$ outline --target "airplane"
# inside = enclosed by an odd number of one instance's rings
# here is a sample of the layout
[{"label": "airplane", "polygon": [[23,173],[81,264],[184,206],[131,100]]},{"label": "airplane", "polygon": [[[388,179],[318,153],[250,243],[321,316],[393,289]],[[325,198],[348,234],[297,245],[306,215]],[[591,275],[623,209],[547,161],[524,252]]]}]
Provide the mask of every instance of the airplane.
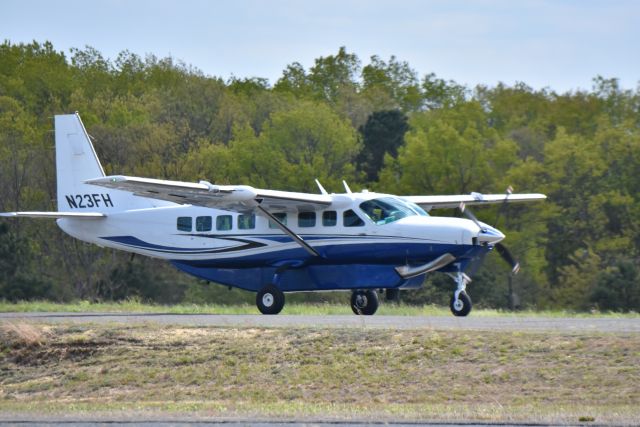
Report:
[{"label": "airplane", "polygon": [[[204,181],[196,183],[116,175],[106,176],[78,112],[55,116],[55,136],[58,212],[7,212],[0,215],[7,217],[55,218],[59,227],[74,238],[101,246],[167,260],[180,270],[204,280],[255,292],[257,309],[264,314],[278,314],[285,305],[285,293],[292,292],[340,290],[351,291],[351,308],[356,315],[374,315],[379,305],[378,290],[385,293],[387,299],[397,298],[400,289],[420,288],[428,273],[442,272],[451,276],[457,284],[449,305],[454,316],[467,316],[473,305],[466,291],[472,273],[493,248],[511,265],[514,274],[520,266],[501,242],[506,236],[497,229],[478,220],[465,206],[544,200],[544,194],[513,194],[510,189],[504,194],[401,196],[371,192],[352,192],[344,180],[345,194],[329,194],[316,179],[320,194],[260,189],[245,185],[217,185]],[[429,216],[430,209],[460,207],[468,218]]]}]

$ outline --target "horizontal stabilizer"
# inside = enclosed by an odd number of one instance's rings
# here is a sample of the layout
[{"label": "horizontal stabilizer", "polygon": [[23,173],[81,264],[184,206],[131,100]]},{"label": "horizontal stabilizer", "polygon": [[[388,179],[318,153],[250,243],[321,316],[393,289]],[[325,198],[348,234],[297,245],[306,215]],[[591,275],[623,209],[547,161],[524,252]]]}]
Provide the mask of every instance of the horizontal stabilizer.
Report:
[{"label": "horizontal stabilizer", "polygon": [[42,218],[66,218],[89,219],[98,219],[106,217],[105,213],[93,212],[48,212],[28,211],[26,212],[12,212],[0,213],[0,217],[19,217]]}]

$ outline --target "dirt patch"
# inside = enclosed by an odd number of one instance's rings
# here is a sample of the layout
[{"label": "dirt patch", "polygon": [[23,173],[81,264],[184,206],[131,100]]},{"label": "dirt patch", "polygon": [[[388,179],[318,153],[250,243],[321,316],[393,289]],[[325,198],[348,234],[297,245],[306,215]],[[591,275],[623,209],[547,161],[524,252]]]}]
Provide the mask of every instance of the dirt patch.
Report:
[{"label": "dirt patch", "polygon": [[25,322],[8,322],[0,326],[0,344],[3,348],[22,347],[35,347],[43,345],[46,342],[50,335],[51,327],[39,325],[35,325]]},{"label": "dirt patch", "polygon": [[8,323],[0,326],[0,346],[3,362],[8,362],[23,366],[38,366],[67,360],[76,362],[93,356],[102,349],[109,347],[113,342],[97,336],[89,331],[83,331],[83,333],[74,333],[74,329],[67,329],[59,330],[50,326],[20,322],[22,323]]}]

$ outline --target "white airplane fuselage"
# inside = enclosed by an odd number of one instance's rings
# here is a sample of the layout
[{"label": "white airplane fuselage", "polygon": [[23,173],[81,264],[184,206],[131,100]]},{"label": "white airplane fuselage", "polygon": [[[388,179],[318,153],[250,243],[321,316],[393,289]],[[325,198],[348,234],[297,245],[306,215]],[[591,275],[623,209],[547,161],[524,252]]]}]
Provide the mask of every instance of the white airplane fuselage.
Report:
[{"label": "white airplane fuselage", "polygon": [[[288,227],[316,249],[320,256],[313,256],[273,224],[266,216],[252,215],[253,223],[239,224],[240,213],[231,211],[186,205],[170,205],[110,213],[108,217],[98,220],[60,218],[57,223],[65,232],[78,239],[102,246],[169,260],[180,269],[204,279],[255,291],[264,286],[263,276],[275,275],[280,270],[280,285],[284,291],[328,290],[341,289],[415,287],[421,284],[423,277],[404,279],[397,274],[395,267],[423,265],[449,252],[459,260],[441,271],[463,270],[468,262],[505,237],[501,232],[483,224],[483,231],[472,221],[460,218],[427,216],[423,211],[388,223],[376,223],[359,207],[361,202],[394,196],[372,193],[333,194],[333,203],[322,210],[311,210],[301,213],[281,211]],[[346,274],[341,267],[357,265],[360,279],[353,281],[353,274]],[[345,211],[357,215],[356,224],[345,225]],[[237,275],[229,274],[229,269],[240,270]]]}]

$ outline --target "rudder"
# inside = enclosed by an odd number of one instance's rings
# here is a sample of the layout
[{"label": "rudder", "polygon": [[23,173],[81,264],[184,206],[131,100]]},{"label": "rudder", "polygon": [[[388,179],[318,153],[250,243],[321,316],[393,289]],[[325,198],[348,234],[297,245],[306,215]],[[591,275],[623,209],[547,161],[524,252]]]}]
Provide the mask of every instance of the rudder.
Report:
[{"label": "rudder", "polygon": [[80,212],[84,211],[101,212],[118,211],[130,209],[152,207],[151,201],[142,199],[129,193],[116,190],[108,190],[94,185],[84,184],[87,180],[106,176],[99,161],[93,146],[78,113],[62,115],[55,115],[55,132],[57,183],[57,199],[59,212]]}]

